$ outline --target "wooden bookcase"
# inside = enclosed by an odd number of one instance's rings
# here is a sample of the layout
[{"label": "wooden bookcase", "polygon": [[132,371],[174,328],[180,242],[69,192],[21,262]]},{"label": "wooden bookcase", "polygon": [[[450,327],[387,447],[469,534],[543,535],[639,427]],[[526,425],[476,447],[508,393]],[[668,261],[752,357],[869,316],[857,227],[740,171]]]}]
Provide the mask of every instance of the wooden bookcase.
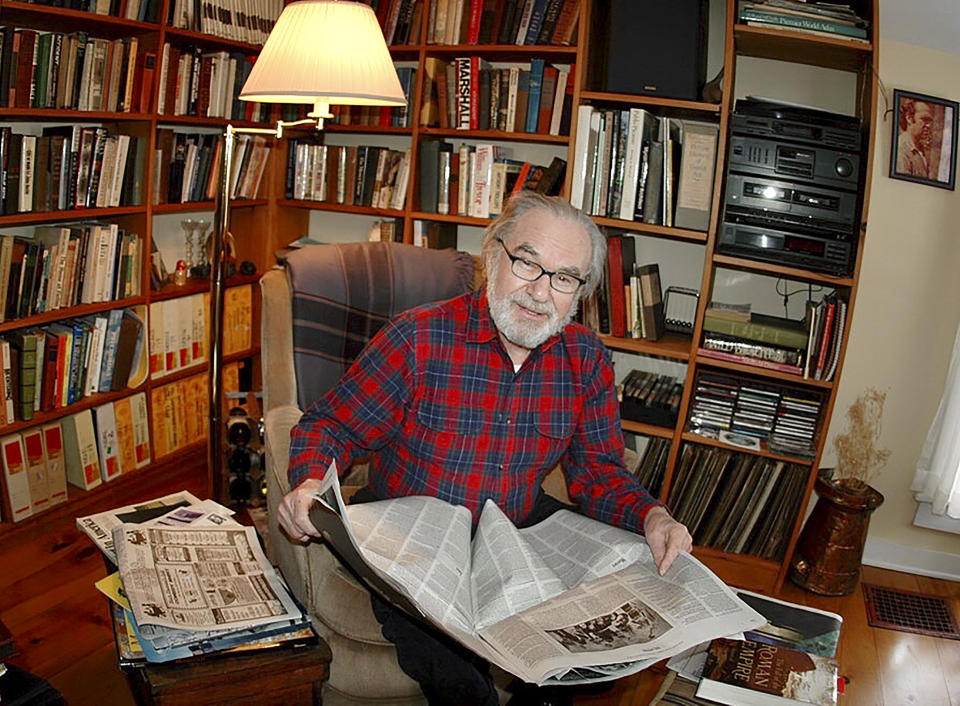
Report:
[{"label": "wooden bookcase", "polygon": [[[205,292],[210,284],[203,279],[190,279],[182,286],[167,284],[157,291],[150,288],[150,245],[155,235],[155,220],[159,215],[213,212],[213,201],[155,205],[152,198],[157,128],[170,127],[187,131],[198,128],[217,134],[227,123],[226,119],[158,114],[156,106],[159,87],[159,53],[165,42],[201,47],[205,51],[230,51],[256,56],[260,46],[166,26],[167,2],[160,3],[157,22],[142,22],[93,13],[24,2],[0,2],[0,26],[66,33],[83,32],[92,37],[111,39],[136,37],[141,51],[157,53],[156,79],[149,112],[112,112],[5,107],[0,109],[0,125],[11,125],[15,132],[30,132],[36,124],[108,126],[146,140],[147,150],[139,205],[107,208],[84,208],[0,215],[0,234],[17,227],[16,235],[27,235],[37,225],[86,221],[115,223],[143,239],[140,294],[122,299],[58,309],[0,323],[0,334],[125,307],[142,306],[149,311],[150,304]],[[147,399],[151,439],[151,464],[84,491],[69,484],[67,501],[15,523],[10,521],[11,514],[5,486],[2,490],[2,516],[0,535],[29,530],[37,524],[94,512],[116,504],[112,498],[131,484],[147,484],[147,475],[159,473],[185,455],[203,457],[206,441],[197,441],[158,457],[152,419],[164,411],[151,408],[151,392],[192,375],[207,375],[207,362],[199,362],[158,378],[149,377],[139,387],[91,395],[65,407],[35,414],[32,420],[0,425],[0,437],[29,429],[99,405],[143,392]],[[259,250],[251,250],[252,237],[265,229],[271,200],[263,199],[235,201],[233,222],[238,244],[238,260],[249,259],[262,266]],[[252,331],[253,343],[249,350],[236,352],[224,358],[226,363],[258,358],[259,309],[256,276],[237,276],[229,280],[228,287],[252,284],[254,291]],[[145,319],[144,337],[148,339],[148,323]]]},{"label": "wooden bookcase", "polygon": [[[720,104],[605,93],[591,89],[587,75],[591,60],[590,31],[595,0],[581,0],[576,46],[445,45],[426,42],[430,0],[424,0],[419,38],[390,48],[395,60],[414,64],[417,72],[409,109],[409,128],[327,125],[321,138],[329,144],[375,144],[410,149],[412,161],[404,208],[395,210],[284,198],[289,139],[275,143],[260,192],[261,200],[235,204],[232,222],[240,259],[254,260],[260,272],[273,264],[275,251],[310,232],[312,218],[400,218],[405,242],[413,242],[414,221],[423,220],[451,223],[472,232],[489,224],[489,219],[421,212],[419,205],[420,145],[427,140],[444,139],[509,145],[522,149],[547,150],[568,160],[564,193],[569,195],[577,132],[576,117],[580,104],[643,108],[656,115],[689,118],[719,125],[719,140],[709,228],[702,232],[602,217],[594,218],[599,226],[702,250],[699,301],[692,338],[670,333],[658,341],[602,337],[611,351],[684,365],[683,394],[677,423],[674,428],[624,421],[625,432],[669,440],[670,450],[661,496],[666,499],[683,445],[726,446],[688,431],[686,421],[698,373],[708,370],[819,391],[823,398],[815,458],[795,459],[760,450],[759,455],[800,464],[806,470],[801,504],[791,524],[785,550],[777,561],[696,546],[694,553],[730,584],[772,592],[782,586],[814,483],[834,405],[849,330],[846,326],[839,350],[840,367],[832,382],[821,382],[734,363],[726,363],[697,355],[706,307],[719,272],[729,271],[828,287],[843,292],[849,302],[847,321],[852,319],[862,256],[868,207],[878,91],[876,80],[877,43],[861,43],[788,31],[741,26],[736,23],[736,0],[710,0],[726,14],[723,26],[723,92]],[[722,212],[728,125],[735,101],[738,58],[750,57],[843,71],[856,75],[856,114],[862,121],[862,156],[863,192],[859,242],[852,276],[838,277],[716,253],[718,222]],[[528,62],[536,56],[550,63],[574,64],[571,135],[547,136],[525,133],[453,130],[420,125],[420,109],[424,99],[424,68],[428,57],[450,58],[476,55],[493,62]],[[101,32],[106,36],[139,35],[156,50],[169,40],[256,54],[257,47],[165,27],[160,23],[141,23],[0,0],[0,22],[41,28],[57,26]],[[0,121],[110,121],[127,123],[154,139],[157,126],[179,125],[223,126],[226,121],[147,114],[110,114],[0,109]],[[212,210],[212,203],[154,206],[147,199],[142,207],[48,214],[22,214],[0,217],[0,226],[90,217],[121,221],[150,238],[153,217],[171,212]],[[204,288],[203,283],[189,285],[185,290],[152,293],[144,282],[144,294],[131,302],[111,303],[109,307],[149,302]],[[0,331],[88,313],[86,307],[0,325]],[[877,37],[877,0],[860,0],[854,6],[871,21],[871,35]],[[51,416],[55,417],[113,398],[97,396]],[[71,502],[63,506],[68,513],[75,496],[88,494],[72,491]],[[0,429],[0,435],[27,425]],[[145,390],[166,381],[145,383]],[[2,524],[0,534],[13,526]],[[256,347],[245,355],[255,357]]]}]

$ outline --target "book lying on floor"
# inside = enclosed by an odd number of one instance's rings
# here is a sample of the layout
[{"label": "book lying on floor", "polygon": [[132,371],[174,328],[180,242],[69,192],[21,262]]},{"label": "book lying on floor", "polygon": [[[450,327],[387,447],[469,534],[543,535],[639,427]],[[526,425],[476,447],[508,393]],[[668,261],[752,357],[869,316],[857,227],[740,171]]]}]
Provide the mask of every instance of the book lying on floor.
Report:
[{"label": "book lying on floor", "polygon": [[837,660],[779,646],[765,644],[749,640],[734,640],[719,638],[711,642],[705,667],[696,694],[698,698],[703,698],[732,706],[785,706],[789,704],[796,706],[837,706]]},{"label": "book lying on floor", "polygon": [[330,465],[310,517],[334,552],[367,586],[412,616],[441,630],[488,661],[531,683],[577,683],[608,680],[631,674],[701,642],[759,627],[766,621],[690,554],[682,553],[665,576],[660,577],[644,537],[563,509],[537,525],[520,530],[488,499],[471,540],[471,512],[432,497],[415,496],[348,506],[343,503],[335,466]]},{"label": "book lying on floor", "polygon": [[[741,589],[735,589],[736,595],[766,619],[764,624],[744,632],[743,637],[757,642],[782,646],[829,658],[835,657],[842,625],[842,617],[836,613],[793,603]],[[702,675],[710,643],[704,643],[673,657],[667,663],[667,667],[685,680],[697,682]]]}]

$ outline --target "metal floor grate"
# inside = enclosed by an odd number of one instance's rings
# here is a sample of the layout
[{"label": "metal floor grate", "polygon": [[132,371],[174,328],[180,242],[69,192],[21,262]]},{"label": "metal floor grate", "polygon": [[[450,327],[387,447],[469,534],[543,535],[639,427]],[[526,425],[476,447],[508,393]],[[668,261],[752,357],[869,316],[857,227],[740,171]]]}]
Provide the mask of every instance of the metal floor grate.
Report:
[{"label": "metal floor grate", "polygon": [[952,610],[949,598],[899,590],[862,583],[862,590],[866,607],[868,622],[870,626],[951,639],[960,640],[960,630]]}]

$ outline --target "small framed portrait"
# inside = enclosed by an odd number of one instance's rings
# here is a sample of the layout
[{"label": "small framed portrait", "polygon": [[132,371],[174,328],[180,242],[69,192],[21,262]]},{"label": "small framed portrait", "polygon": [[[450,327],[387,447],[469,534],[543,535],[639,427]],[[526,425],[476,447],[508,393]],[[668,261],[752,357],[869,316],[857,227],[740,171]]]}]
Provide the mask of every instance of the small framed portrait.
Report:
[{"label": "small framed portrait", "polygon": [[895,89],[894,96],[892,140],[889,177],[906,180],[953,190],[955,186],[958,118],[958,102]]}]

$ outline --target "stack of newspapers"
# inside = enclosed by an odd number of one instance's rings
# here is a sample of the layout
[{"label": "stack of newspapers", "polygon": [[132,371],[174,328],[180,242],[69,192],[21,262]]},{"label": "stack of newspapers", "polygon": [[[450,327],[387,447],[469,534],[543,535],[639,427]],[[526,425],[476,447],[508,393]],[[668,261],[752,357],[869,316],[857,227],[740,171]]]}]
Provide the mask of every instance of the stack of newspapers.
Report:
[{"label": "stack of newspapers", "polygon": [[315,639],[308,617],[263,553],[254,528],[242,526],[232,518],[233,511],[211,500],[200,500],[188,492],[183,492],[77,519],[77,525],[118,569],[96,586],[112,599],[117,642],[122,662],[164,662],[227,650],[258,648],[267,644],[305,642]]}]

